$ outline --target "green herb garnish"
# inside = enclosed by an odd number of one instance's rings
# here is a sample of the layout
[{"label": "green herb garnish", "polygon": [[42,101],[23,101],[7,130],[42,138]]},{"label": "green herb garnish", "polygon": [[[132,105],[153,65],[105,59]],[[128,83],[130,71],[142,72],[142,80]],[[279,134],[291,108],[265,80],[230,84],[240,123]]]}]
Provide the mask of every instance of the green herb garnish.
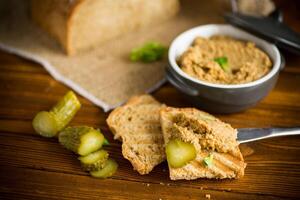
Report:
[{"label": "green herb garnish", "polygon": [[226,57],[217,57],[219,58],[215,58],[214,61],[217,62],[224,71],[228,71],[229,69],[228,62],[228,58]]},{"label": "green herb garnish", "polygon": [[210,156],[204,158],[203,161],[204,164],[209,167],[209,166],[213,165],[213,154],[208,155]]},{"label": "green herb garnish", "polygon": [[130,60],[132,61],[153,62],[162,59],[162,58],[167,51],[168,48],[157,42],[150,42],[148,43],[147,43],[143,46],[132,50],[130,56]]},{"label": "green herb garnish", "polygon": [[103,145],[107,145],[107,146],[111,144],[109,142],[105,137],[104,140]]}]

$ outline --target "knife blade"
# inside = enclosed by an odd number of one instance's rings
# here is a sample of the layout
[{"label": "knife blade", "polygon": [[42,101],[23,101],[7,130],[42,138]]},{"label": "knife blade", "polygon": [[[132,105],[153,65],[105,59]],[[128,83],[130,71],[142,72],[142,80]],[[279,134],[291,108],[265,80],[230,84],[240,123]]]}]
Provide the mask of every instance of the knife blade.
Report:
[{"label": "knife blade", "polygon": [[241,143],[245,143],[263,139],[274,137],[284,136],[295,135],[300,135],[300,127],[296,127],[282,128],[277,127],[275,128],[244,128],[238,129],[238,136],[237,134],[238,142]]}]

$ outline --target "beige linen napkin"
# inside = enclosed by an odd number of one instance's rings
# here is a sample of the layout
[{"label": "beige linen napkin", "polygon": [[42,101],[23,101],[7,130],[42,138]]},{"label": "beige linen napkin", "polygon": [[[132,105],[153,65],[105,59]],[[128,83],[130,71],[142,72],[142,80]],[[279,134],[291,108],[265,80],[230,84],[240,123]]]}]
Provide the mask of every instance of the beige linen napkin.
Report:
[{"label": "beige linen napkin", "polygon": [[178,16],[158,26],[152,27],[128,34],[100,45],[98,47],[91,50],[72,57],[66,56],[56,42],[30,21],[26,7],[19,2],[13,13],[1,17],[0,26],[0,48],[10,52],[38,62],[57,80],[65,84],[100,107],[107,111],[121,104],[133,95],[152,91],[159,87],[164,81],[164,68],[167,64],[166,59],[162,61],[148,64],[138,63],[131,62],[128,58],[131,49],[141,45],[148,41],[158,41],[167,45],[181,32],[192,27],[203,24],[222,22],[222,9],[217,1],[212,0],[208,1],[204,0],[185,0],[181,2],[181,10]]}]

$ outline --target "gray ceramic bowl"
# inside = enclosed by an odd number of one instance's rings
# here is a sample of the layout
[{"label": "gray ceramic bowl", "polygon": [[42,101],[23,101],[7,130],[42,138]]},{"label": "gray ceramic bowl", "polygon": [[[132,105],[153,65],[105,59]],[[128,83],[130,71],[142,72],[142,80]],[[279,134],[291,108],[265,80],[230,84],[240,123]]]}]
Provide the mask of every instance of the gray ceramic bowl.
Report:
[{"label": "gray ceramic bowl", "polygon": [[[217,113],[232,113],[241,111],[253,106],[257,103],[269,93],[276,83],[280,69],[284,66],[284,61],[279,51],[276,46],[230,25],[217,25],[214,24],[210,25],[206,25],[197,27],[189,30],[179,35],[171,44],[168,55],[169,65],[167,68],[167,78],[172,85],[185,94],[188,100],[192,102],[195,106],[207,111]],[[257,46],[266,52],[270,57],[273,63],[273,67],[269,73],[260,79],[249,83],[231,85],[211,83],[199,80],[190,76],[181,70],[176,61],[179,56],[189,47],[197,36],[208,37],[217,34],[227,35],[235,38],[254,42]]]}]

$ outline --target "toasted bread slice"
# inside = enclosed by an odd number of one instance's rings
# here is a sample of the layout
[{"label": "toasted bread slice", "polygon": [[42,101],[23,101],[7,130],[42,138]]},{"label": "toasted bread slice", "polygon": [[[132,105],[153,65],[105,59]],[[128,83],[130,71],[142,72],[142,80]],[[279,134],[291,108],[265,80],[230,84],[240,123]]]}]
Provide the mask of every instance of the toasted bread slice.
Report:
[{"label": "toasted bread slice", "polygon": [[124,106],[117,108],[110,114],[107,120],[107,123],[110,129],[113,133],[115,139],[122,139],[122,153],[124,157],[130,161],[134,168],[136,170],[141,174],[147,174],[158,164],[165,160],[165,156],[163,144],[163,136],[161,131],[159,111],[164,106],[149,95],[144,95],[131,98]]},{"label": "toasted bread slice", "polygon": [[[243,176],[246,165],[244,162],[243,157],[240,151],[236,140],[238,132],[229,125],[209,114],[192,108],[183,108],[183,109],[167,107],[160,110],[161,123],[165,144],[168,144],[169,141],[176,138],[186,142],[192,143],[196,149],[197,155],[195,159],[184,166],[179,168],[173,168],[169,166],[170,178],[173,180],[184,179],[188,180],[200,178],[215,178],[219,179],[228,178],[238,178]],[[209,166],[205,166],[204,159],[210,155],[213,155],[213,164]]]}]

